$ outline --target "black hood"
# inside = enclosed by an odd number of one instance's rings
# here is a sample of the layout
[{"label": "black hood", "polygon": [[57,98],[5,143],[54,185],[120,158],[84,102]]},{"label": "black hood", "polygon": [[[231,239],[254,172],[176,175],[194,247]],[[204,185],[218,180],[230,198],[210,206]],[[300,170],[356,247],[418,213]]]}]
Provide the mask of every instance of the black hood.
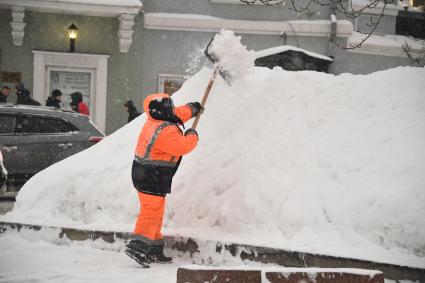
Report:
[{"label": "black hood", "polygon": [[171,99],[172,98],[164,97],[160,97],[162,98],[157,98],[150,101],[149,106],[149,113],[150,115],[153,119],[166,121],[179,124],[183,126],[183,123],[179,117],[174,114],[174,105]]},{"label": "black hood", "polygon": [[133,100],[127,100],[124,104],[124,106],[128,108],[129,109],[129,113],[136,112],[137,112],[137,109],[132,101]]},{"label": "black hood", "polygon": [[70,95],[71,97],[71,101],[72,99],[71,105],[77,105],[83,101],[82,94],[78,92],[75,92]]}]

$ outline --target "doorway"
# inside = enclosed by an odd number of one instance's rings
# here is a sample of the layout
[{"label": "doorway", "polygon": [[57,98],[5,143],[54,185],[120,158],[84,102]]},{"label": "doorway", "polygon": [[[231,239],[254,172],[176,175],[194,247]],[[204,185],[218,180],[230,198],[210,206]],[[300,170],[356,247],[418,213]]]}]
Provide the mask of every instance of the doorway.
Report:
[{"label": "doorway", "polygon": [[34,99],[43,103],[44,105],[47,98],[51,93],[53,89],[57,88],[65,94],[63,98],[65,108],[69,108],[69,94],[75,91],[82,92],[84,101],[89,107],[91,121],[102,131],[105,131],[106,114],[107,76],[107,66],[109,55],[90,54],[37,51],[33,50],[34,58],[33,85],[33,89]]}]

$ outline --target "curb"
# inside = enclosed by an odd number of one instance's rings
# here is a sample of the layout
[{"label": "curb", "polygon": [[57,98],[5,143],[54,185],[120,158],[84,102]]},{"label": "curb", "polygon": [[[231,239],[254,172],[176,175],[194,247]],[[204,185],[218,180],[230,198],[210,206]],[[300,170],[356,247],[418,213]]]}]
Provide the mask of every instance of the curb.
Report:
[{"label": "curb", "polygon": [[[188,237],[172,236],[164,236],[165,246],[183,253],[188,253],[191,257],[201,254],[199,247],[207,245],[211,247],[215,247],[215,252],[220,254],[226,252],[233,256],[241,259],[264,263],[276,264],[281,266],[300,267],[341,268],[355,268],[373,270],[379,270],[383,272],[386,279],[393,280],[404,280],[419,281],[419,283],[425,283],[425,269],[411,267],[363,260],[339,257],[308,253],[256,246],[233,243],[227,243],[210,240],[202,240]],[[69,239],[77,241],[94,240],[101,238],[105,241],[111,243],[118,239],[128,240],[132,237],[132,233],[120,232],[83,230],[71,228],[54,227],[7,222],[0,222],[0,233],[10,230],[31,229],[35,230],[48,229],[58,230],[60,237],[66,235]]]}]

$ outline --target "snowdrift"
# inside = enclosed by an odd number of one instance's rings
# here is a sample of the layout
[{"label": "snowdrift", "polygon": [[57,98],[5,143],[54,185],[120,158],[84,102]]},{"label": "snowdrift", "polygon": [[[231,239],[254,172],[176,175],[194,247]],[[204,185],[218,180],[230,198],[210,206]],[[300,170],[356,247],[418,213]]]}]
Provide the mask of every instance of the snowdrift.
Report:
[{"label": "snowdrift", "polygon": [[[239,64],[234,66],[243,66],[243,72],[238,72],[231,87],[217,80],[199,126],[200,143],[196,150],[185,157],[173,183],[172,195],[167,198],[165,233],[240,242],[334,255],[354,257],[425,268],[425,68],[402,67],[366,75],[343,74],[338,76],[314,72],[288,72],[278,68],[272,70]],[[13,211],[0,219],[36,224],[66,226],[78,228],[131,231],[138,211],[138,198],[131,182],[130,169],[137,137],[146,118],[142,115],[98,144],[39,173],[27,183],[19,194]],[[176,105],[200,99],[213,70],[205,68],[186,81],[181,90],[173,96]]]}]

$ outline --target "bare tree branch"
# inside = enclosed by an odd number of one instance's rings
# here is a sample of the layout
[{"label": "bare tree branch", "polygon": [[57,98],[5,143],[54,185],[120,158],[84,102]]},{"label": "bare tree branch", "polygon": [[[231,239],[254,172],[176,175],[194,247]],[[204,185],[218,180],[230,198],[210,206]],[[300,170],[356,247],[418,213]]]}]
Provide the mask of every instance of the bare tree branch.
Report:
[{"label": "bare tree branch", "polygon": [[335,41],[335,43],[339,48],[344,49],[353,49],[361,47],[363,43],[369,39],[371,37],[378,27],[380,23],[380,22],[384,15],[385,9],[387,5],[385,2],[379,15],[377,20],[375,21],[373,21],[373,17],[370,18],[370,24],[367,25],[372,28],[369,32],[366,33],[360,32],[361,33],[365,35],[366,35],[360,42],[355,45],[351,45],[350,43],[350,47],[345,47],[343,46],[339,43]]},{"label": "bare tree branch", "polygon": [[[362,14],[365,10],[370,9],[376,8],[381,3],[387,4],[392,1],[385,0],[387,1],[377,0],[369,0],[365,6],[358,10],[354,10],[352,7],[351,1],[347,0],[338,0],[334,2],[336,2],[337,6],[336,8],[338,12],[342,13],[349,18],[355,18]],[[301,5],[297,5],[295,0],[289,0],[290,5],[289,9],[294,11],[298,13],[302,13],[309,9],[313,3],[319,6],[329,6],[331,1],[321,0],[308,0],[307,4]],[[276,6],[286,4],[288,0],[240,0],[241,2],[249,5],[253,5],[257,2],[265,5],[272,6]]]},{"label": "bare tree branch", "polygon": [[246,4],[248,5],[252,5],[256,3],[257,1],[265,5],[272,6],[276,6],[283,5],[288,1],[286,0],[240,0],[241,2]]},{"label": "bare tree branch", "polygon": [[[314,7],[323,7],[328,6],[332,8],[330,13],[339,13],[350,19],[356,19],[360,16],[366,14],[369,9],[377,9],[381,4],[380,13],[372,18],[365,25],[371,28],[368,32],[357,31],[366,36],[354,45],[346,46],[334,40],[333,41],[338,48],[345,49],[353,49],[361,47],[363,43],[367,41],[376,31],[384,16],[387,5],[394,2],[391,0],[368,0],[363,7],[356,10],[353,8],[351,0],[309,0],[300,5],[301,1],[291,0],[240,0],[240,1],[249,5],[253,5],[257,2],[264,5],[273,6],[281,6],[289,3],[288,9],[302,15],[309,12],[314,12]],[[411,44],[404,42],[402,47],[407,56],[412,62],[411,64],[421,66],[425,66],[425,47],[421,49],[414,49]],[[423,13],[425,13],[425,9],[423,9]]]},{"label": "bare tree branch", "polygon": [[416,65],[422,67],[424,67],[425,65],[425,47],[419,50],[417,50],[413,49],[412,45],[406,42],[405,41],[402,45],[403,49],[407,56],[411,61],[411,65],[415,64]]},{"label": "bare tree branch", "polygon": [[[331,6],[338,12],[342,14],[346,17],[351,19],[355,19],[359,17],[364,12],[368,9],[375,9],[379,4],[383,4],[382,8],[380,13],[375,20],[371,16],[370,23],[366,24],[372,29],[367,33],[359,32],[365,35],[365,38],[355,45],[352,45],[348,47],[342,44],[335,41],[336,46],[342,49],[354,49],[360,47],[367,40],[371,37],[378,27],[384,14],[387,4],[391,2],[390,0],[370,0],[361,8],[355,11],[352,6],[352,2],[349,0],[332,0],[335,5]],[[274,0],[240,0],[240,1],[249,5],[255,4],[257,1],[262,4],[272,6],[281,5],[285,4],[289,2],[291,6],[287,8],[301,15],[308,11],[312,11],[312,5],[324,7],[325,6],[330,6],[332,1],[326,0],[310,0],[303,5],[298,5],[296,0],[284,0],[280,1]]]}]

